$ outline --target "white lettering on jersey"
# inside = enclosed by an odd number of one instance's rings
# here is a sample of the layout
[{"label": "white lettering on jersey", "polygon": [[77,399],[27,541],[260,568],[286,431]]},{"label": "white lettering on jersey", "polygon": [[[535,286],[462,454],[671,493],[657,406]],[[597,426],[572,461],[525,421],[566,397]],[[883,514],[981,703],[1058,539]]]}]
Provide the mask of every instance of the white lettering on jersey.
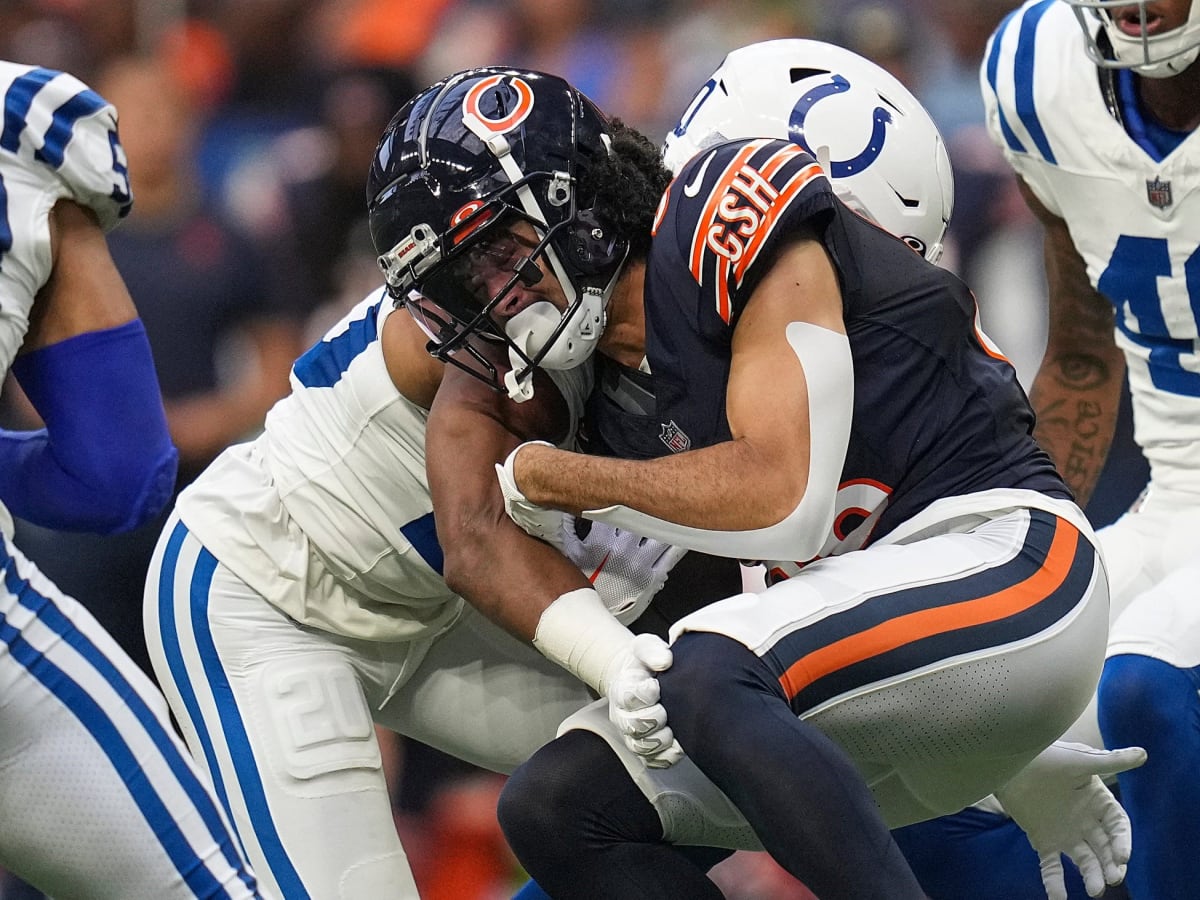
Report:
[{"label": "white lettering on jersey", "polygon": [[1029,1],[1003,23],[989,44],[982,69],[988,128],[1012,166],[1048,209],[1065,220],[1094,287],[1115,305],[1118,343],[1125,353],[1134,403],[1136,438],[1158,473],[1197,478],[1196,461],[1183,448],[1200,446],[1200,227],[1200,172],[1194,164],[1200,145],[1200,130],[1160,161],[1136,142],[1109,112],[1096,82],[1097,70],[1084,53],[1075,16],[1066,4]]}]

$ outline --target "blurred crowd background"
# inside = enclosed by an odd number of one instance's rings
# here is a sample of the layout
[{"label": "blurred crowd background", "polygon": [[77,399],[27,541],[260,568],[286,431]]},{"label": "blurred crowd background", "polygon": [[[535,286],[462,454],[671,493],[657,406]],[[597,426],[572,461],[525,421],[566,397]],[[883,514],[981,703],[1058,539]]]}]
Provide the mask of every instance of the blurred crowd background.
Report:
[{"label": "blurred crowd background", "polygon": [[[364,182],[377,139],[394,111],[418,89],[453,71],[484,63],[520,66],[561,74],[607,110],[659,141],[729,49],[773,37],[815,37],[848,46],[892,70],[926,104],[948,143],[958,194],[943,265],[962,275],[976,292],[985,328],[1011,358],[1027,388],[1045,347],[1045,319],[1040,230],[1017,195],[1011,174],[985,133],[977,71],[987,37],[1017,0],[410,0],[0,0],[0,58],[71,71],[116,104],[135,197],[134,213],[110,237],[111,248],[149,332],[174,440],[181,452],[180,489],[228,444],[254,435],[271,404],[286,393],[290,362],[380,280],[366,228]],[[397,821],[425,900],[487,900],[508,897],[523,880],[495,824],[494,807],[502,779],[387,735]],[[141,586],[160,522],[116,539],[50,533],[20,522],[19,544],[65,589],[82,599],[147,670],[141,622]],[[810,897],[760,854],[738,854],[714,873],[730,900],[786,900]],[[1114,519],[1143,484],[1144,465],[1129,442],[1127,420],[1090,514],[1098,526]],[[11,383],[3,391],[0,424],[13,428],[37,423]],[[11,878],[0,883],[0,900],[41,896]]]}]

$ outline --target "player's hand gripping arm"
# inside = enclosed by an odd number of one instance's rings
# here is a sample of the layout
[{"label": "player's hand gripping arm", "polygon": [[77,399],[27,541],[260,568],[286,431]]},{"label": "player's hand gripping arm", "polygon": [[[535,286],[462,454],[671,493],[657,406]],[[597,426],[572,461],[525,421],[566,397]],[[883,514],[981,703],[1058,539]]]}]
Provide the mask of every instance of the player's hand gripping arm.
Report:
[{"label": "player's hand gripping arm", "polygon": [[1078,867],[1090,896],[1100,896],[1106,886],[1122,882],[1131,851],[1131,829],[1128,817],[1101,779],[1139,766],[1147,759],[1144,749],[1136,747],[1108,751],[1059,740],[1045,750],[995,794],[1007,813],[1022,827],[1040,858],[1043,881],[1049,900],[1067,900],[1061,854],[1067,855]]},{"label": "player's hand gripping arm", "polygon": [[1021,194],[1045,228],[1045,263],[1048,285],[1049,323],[1047,349],[1031,390],[1031,400],[1037,416],[1035,436],[1053,460],[1082,507],[1089,500],[1110,449],[1118,413],[1125,364],[1123,354],[1114,342],[1113,306],[1091,286],[1083,260],[1075,248],[1065,221],[1050,213],[1022,181]]},{"label": "player's hand gripping arm", "polygon": [[[447,367],[430,415],[426,436],[427,467],[447,585],[511,633],[532,642],[541,652],[610,700],[610,715],[629,745],[653,766],[668,766],[681,756],[659,701],[655,673],[670,667],[671,653],[662,640],[646,634],[637,638],[615,619],[579,567],[551,545],[525,534],[508,519],[492,467],[524,437],[560,435],[563,429],[562,400],[550,384],[540,385],[530,401],[517,405],[494,393],[469,376]],[[561,528],[562,514],[554,514]]]},{"label": "player's hand gripping arm", "polygon": [[822,244],[805,238],[784,247],[750,298],[734,331],[726,410],[733,440],[647,462],[588,457],[540,445],[524,445],[507,459],[501,479],[507,486],[515,521],[522,522],[522,502],[566,510],[692,549],[736,558],[803,559],[816,555],[828,535],[850,426],[853,374],[836,274]]},{"label": "player's hand gripping arm", "polygon": [[[31,432],[0,432],[0,497],[13,513],[48,527],[113,532],[135,527],[159,512],[173,490],[177,456],[169,438],[149,345],[135,309],[105,245],[103,228],[112,227],[130,206],[123,151],[116,140],[114,109],[71,76],[57,73],[45,81],[31,77],[29,109],[18,125],[16,147],[1,152],[0,171],[7,193],[11,242],[0,266],[0,307],[32,308],[22,348],[11,369],[47,427]],[[67,99],[82,116],[70,123],[70,135],[39,139],[36,121],[58,121],[57,111]]]}]

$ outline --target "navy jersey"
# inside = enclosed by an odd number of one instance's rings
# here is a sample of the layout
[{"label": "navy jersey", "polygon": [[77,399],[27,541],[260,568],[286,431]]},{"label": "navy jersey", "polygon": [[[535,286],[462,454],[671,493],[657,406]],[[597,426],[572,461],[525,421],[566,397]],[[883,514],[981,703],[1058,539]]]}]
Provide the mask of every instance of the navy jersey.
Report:
[{"label": "navy jersey", "polygon": [[600,353],[594,356],[595,381],[578,434],[580,449],[588,454],[632,459],[645,459],[661,455],[663,446],[659,439],[660,432],[653,389],[653,377],[648,373],[624,366]]},{"label": "navy jersey", "polygon": [[[800,232],[822,239],[837,270],[843,298],[845,324],[854,365],[854,403],[851,433],[840,485],[834,530],[821,555],[864,547],[937,499],[997,488],[1024,488],[1067,499],[1070,492],[1032,436],[1033,412],[1010,364],[979,333],[973,295],[956,276],[925,261],[905,244],[840,204],[815,160],[796,145],[782,141],[759,139],[728,142],[695,157],[673,182],[660,208],[649,259],[646,287],[647,357],[654,380],[661,455],[731,440],[725,407],[733,331],[757,281],[768,271],[776,248]],[[797,315],[803,314],[804,297],[796,296]]]}]

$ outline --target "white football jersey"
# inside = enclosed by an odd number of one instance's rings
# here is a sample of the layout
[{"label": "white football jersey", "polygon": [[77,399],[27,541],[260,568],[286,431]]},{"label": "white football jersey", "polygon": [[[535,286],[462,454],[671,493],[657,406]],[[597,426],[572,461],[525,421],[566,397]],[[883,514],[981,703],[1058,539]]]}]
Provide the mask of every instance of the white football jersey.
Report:
[{"label": "white football jersey", "polygon": [[1096,66],[1086,57],[1083,35],[1071,8],[1058,0],[1029,0],[1001,23],[988,46],[980,72],[989,130],[1012,166],[1049,210],[1065,220],[1093,284],[1116,308],[1116,341],[1126,354],[1134,403],[1136,438],[1151,463],[1155,480],[1181,486],[1200,480],[1200,191],[1200,133],[1194,132],[1162,161],[1155,161],[1108,111]]},{"label": "white football jersey", "polygon": [[[409,640],[431,634],[455,619],[462,601],[445,586],[425,469],[424,439],[427,413],[400,394],[387,372],[379,336],[387,315],[399,314],[382,288],[369,295],[293,365],[292,392],[268,413],[263,434],[254,441],[228,448],[176,501],[180,518],[220,561],[294,620],[351,637],[387,641]],[[551,374],[568,401],[573,435],[591,384],[591,364]]]},{"label": "white football jersey", "polygon": [[[116,113],[114,107],[70,74],[0,60],[0,92],[3,96],[3,117],[0,121],[0,379],[7,373],[27,335],[30,315],[37,293],[51,274],[52,262],[48,214],[58,199],[70,198],[94,210],[106,229],[128,212],[131,202],[125,156],[116,133]],[[11,534],[11,522],[0,504],[0,530]]]}]

